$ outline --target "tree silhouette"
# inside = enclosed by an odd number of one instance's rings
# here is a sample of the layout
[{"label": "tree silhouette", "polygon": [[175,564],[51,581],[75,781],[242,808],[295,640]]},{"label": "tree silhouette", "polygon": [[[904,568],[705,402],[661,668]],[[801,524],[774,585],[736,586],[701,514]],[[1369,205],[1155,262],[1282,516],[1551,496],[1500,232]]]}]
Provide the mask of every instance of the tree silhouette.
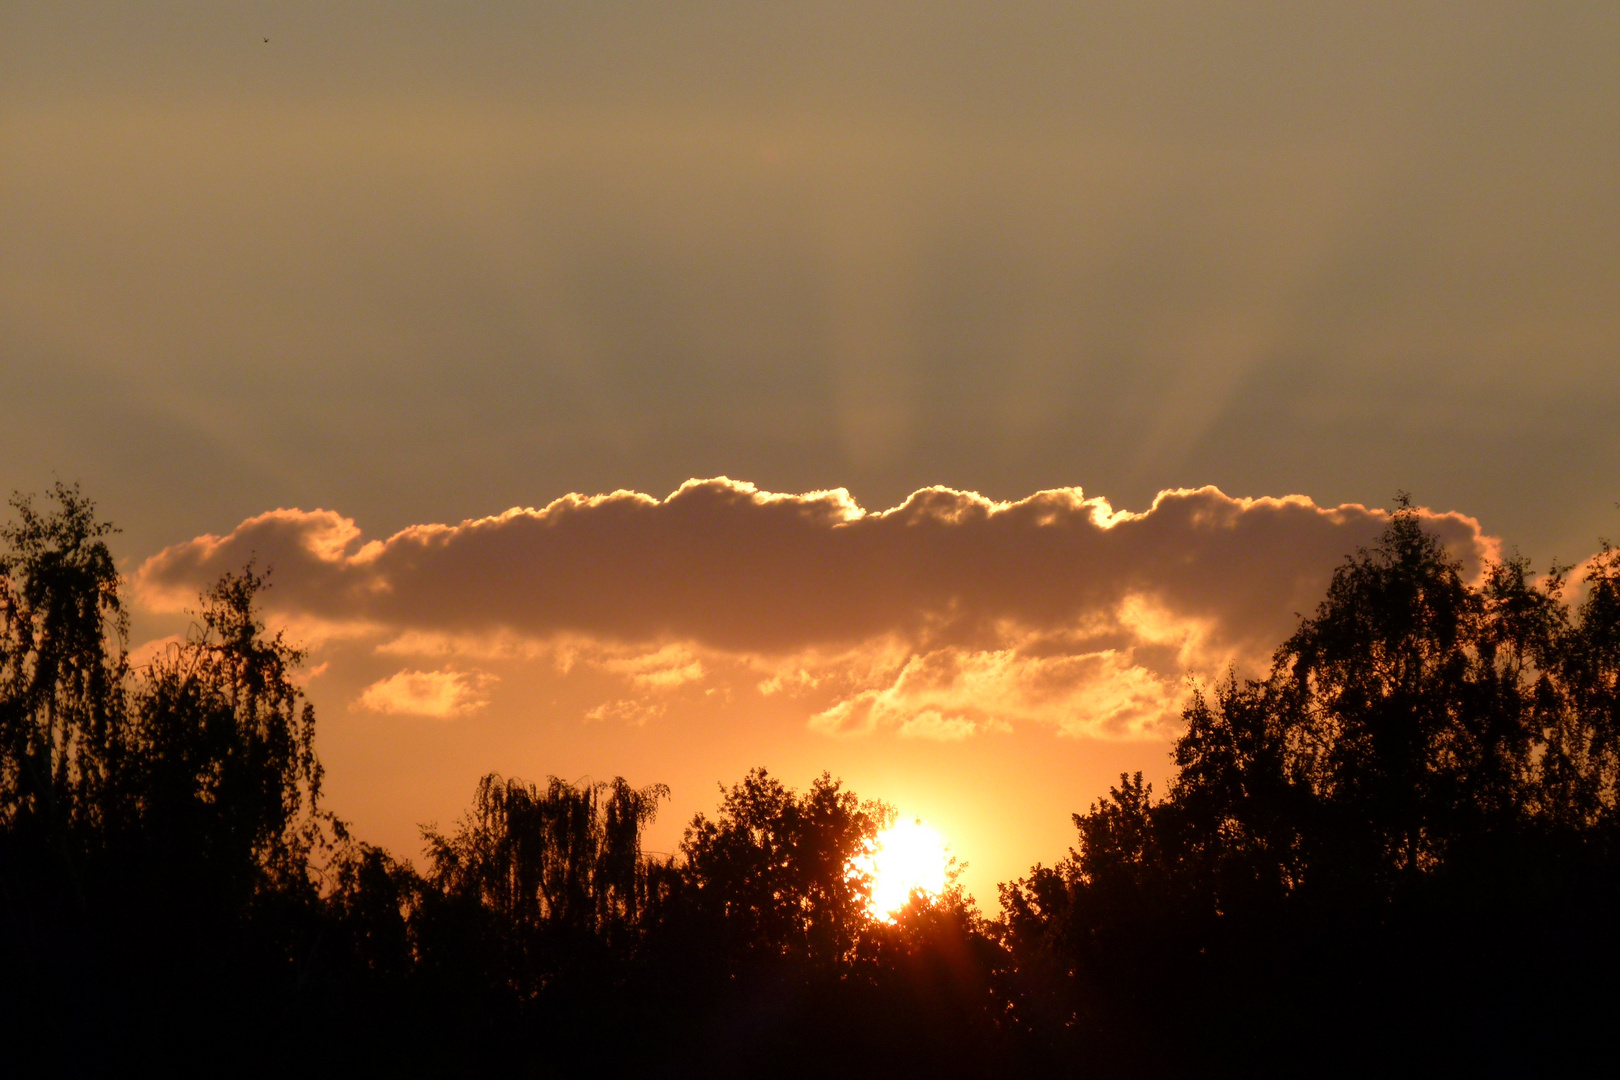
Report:
[{"label": "tree silhouette", "polygon": [[1599,1000],[1575,990],[1582,949],[1616,957],[1615,936],[1595,909],[1620,900],[1612,840],[1613,730],[1615,557],[1607,547],[1585,574],[1586,598],[1572,615],[1560,598],[1566,582],[1559,567],[1537,582],[1519,558],[1489,566],[1473,585],[1403,497],[1383,536],[1340,566],[1319,609],[1278,649],[1269,678],[1244,682],[1232,676],[1189,700],[1168,795],[1155,801],[1138,774],[1075,819],[1081,843],[1067,860],[1004,887],[1000,936],[1015,958],[1013,1014],[1027,1030],[1062,1025],[1122,1054],[1118,1032],[1141,1045],[1170,1048],[1160,1066],[1177,1071],[1193,1061],[1280,1061],[1334,1047],[1341,1056],[1426,1055],[1434,1062],[1543,1059],[1583,1042],[1574,1034]]},{"label": "tree silhouette", "polygon": [[315,715],[290,676],[304,656],[279,635],[267,637],[255,603],[267,581],[250,566],[239,574],[227,573],[205,595],[199,623],[187,639],[153,660],[132,697],[127,786],[139,811],[139,828],[153,858],[184,861],[239,905],[264,890],[314,890],[312,857],[331,843],[332,828],[343,829],[319,808],[322,771],[314,750]]},{"label": "tree silhouette", "polygon": [[130,998],[127,1007],[106,1009],[72,1045],[86,1055],[155,1024],[179,1002],[200,1016],[221,1015],[216,989],[222,978],[260,998],[300,975],[320,901],[312,856],[343,829],[319,810],[320,767],[314,753],[314,718],[289,676],[301,656],[278,637],[266,637],[254,601],[265,580],[250,569],[225,577],[207,593],[193,634],[142,672],[131,672],[124,649],[125,625],[116,569],[103,538],[112,532],[76,488],[58,484],[50,494],[55,508],[42,512],[26,497],[12,501],[19,518],[0,537],[0,824],[0,870],[5,944],[20,970],[34,972],[44,992],[21,1004],[21,1013],[58,1026],[68,1014],[50,1006],[83,997],[85,985]]},{"label": "tree silhouette", "polygon": [[[446,931],[457,918],[486,938],[479,948],[522,1001],[532,998],[561,981],[603,973],[611,962],[626,960],[640,933],[640,919],[658,875],[642,854],[640,834],[669,790],[661,784],[636,790],[620,777],[608,783],[574,786],[552,777],[544,788],[491,773],[480,780],[472,806],[451,835],[425,829],[431,867],[427,880],[436,908],[424,913],[424,947],[432,951]],[[465,948],[465,925],[457,932]]]},{"label": "tree silhouette", "polygon": [[737,958],[788,958],[819,970],[834,970],[849,963],[870,898],[870,879],[853,865],[893,817],[892,810],[879,802],[863,802],[825,773],[801,796],[758,767],[724,793],[715,819],[699,813],[688,828],[682,844],[684,899],[698,919],[708,922],[718,941]]},{"label": "tree silhouette", "polygon": [[1279,648],[1265,678],[1226,677],[1189,695],[1163,793],[1131,773],[1075,819],[1076,848],[1001,888],[1001,916],[987,922],[956,885],[878,920],[860,860],[894,813],[823,775],[799,793],[759,767],[725,788],[715,812],[694,816],[674,857],[648,857],[641,844],[666,787],[483,778],[452,829],[426,829],[424,870],[360,840],[323,807],[314,713],[295,681],[303,653],[266,626],[259,607],[269,580],[251,564],[205,591],[191,631],[147,665],[132,669],[109,527],[77,488],[58,484],[42,506],[19,496],[0,538],[0,1010],[9,1045],[52,1047],[56,1072],[102,1074],[148,1062],[196,1073],[250,1060],[261,1070],[562,1073],[645,1070],[698,1075],[1073,1073],[1078,1068],[1157,1075],[1369,1070],[1518,1073],[1566,1069],[1604,1045],[1620,994],[1592,976],[1620,965],[1620,555],[1608,545],[1584,565],[1536,576],[1515,556],[1468,576],[1403,497],[1382,536],[1338,566],[1322,603]]},{"label": "tree silhouette", "polygon": [[0,730],[0,821],[10,842],[51,848],[64,857],[70,845],[105,827],[116,772],[124,757],[124,682],[128,667],[122,647],[128,624],[119,596],[117,570],[104,539],[114,529],[96,519],[93,504],[74,487],[58,483],[50,490],[55,512],[41,512],[29,497],[14,497],[11,503],[20,520],[0,530]]}]

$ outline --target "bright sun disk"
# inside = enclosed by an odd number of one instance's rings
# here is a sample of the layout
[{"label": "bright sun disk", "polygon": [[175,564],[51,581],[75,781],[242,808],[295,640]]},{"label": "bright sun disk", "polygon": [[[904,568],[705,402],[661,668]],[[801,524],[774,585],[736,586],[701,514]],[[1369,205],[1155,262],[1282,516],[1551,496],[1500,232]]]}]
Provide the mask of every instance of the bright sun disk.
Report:
[{"label": "bright sun disk", "polygon": [[872,876],[871,911],[877,917],[891,919],[904,907],[915,889],[936,896],[945,889],[948,855],[941,835],[918,819],[898,822],[877,836],[873,852],[858,863],[859,868]]}]

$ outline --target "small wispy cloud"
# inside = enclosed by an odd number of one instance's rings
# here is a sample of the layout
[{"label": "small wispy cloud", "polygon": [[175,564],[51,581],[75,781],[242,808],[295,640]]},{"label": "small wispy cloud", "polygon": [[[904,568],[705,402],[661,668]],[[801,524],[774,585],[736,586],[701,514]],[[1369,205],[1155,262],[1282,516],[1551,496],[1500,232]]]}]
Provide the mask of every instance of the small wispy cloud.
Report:
[{"label": "small wispy cloud", "polygon": [[387,714],[418,716],[439,719],[451,719],[468,714],[488,704],[487,689],[499,679],[488,673],[441,669],[433,671],[402,670],[365,688],[355,703],[356,708]]},{"label": "small wispy cloud", "polygon": [[585,713],[585,719],[590,722],[599,723],[607,721],[615,721],[636,726],[641,726],[663,715],[667,709],[666,703],[642,699],[618,699],[597,705]]}]

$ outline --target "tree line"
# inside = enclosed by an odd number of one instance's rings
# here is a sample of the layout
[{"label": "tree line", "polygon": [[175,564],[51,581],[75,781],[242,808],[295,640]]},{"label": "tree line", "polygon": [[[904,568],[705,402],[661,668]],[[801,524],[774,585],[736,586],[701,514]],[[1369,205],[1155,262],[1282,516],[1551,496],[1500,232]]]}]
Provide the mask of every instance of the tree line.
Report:
[{"label": "tree line", "polygon": [[651,1069],[680,1075],[921,1074],[1210,1075],[1259,1071],[1532,1072],[1606,1048],[1615,1023],[1620,900],[1620,553],[1605,544],[1576,581],[1508,558],[1471,582],[1403,499],[1380,539],[1340,564],[1319,607],[1276,652],[1269,675],[1191,691],[1167,789],[1158,795],[1136,773],[1075,818],[1076,845],[1065,859],[1001,886],[999,913],[984,916],[957,887],[913,901],[890,922],[872,917],[858,859],[894,814],[825,775],[800,792],[756,768],[690,822],[675,855],[654,857],[641,844],[667,788],[484,776],[459,822],[426,832],[420,868],[362,840],[323,806],[314,714],[294,679],[302,652],[265,626],[258,604],[267,579],[251,565],[209,588],[187,639],[138,669],[127,659],[127,621],[106,525],[77,488],[57,484],[43,503],[19,496],[0,542],[0,997],[8,1043],[60,1075],[98,1075],[146,1062],[178,1071],[576,1074]]}]

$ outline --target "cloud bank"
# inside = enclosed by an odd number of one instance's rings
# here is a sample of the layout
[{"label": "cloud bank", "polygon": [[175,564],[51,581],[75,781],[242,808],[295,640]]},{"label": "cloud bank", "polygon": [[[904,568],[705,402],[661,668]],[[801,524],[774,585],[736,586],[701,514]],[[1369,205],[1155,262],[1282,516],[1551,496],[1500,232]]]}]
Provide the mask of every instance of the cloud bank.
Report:
[{"label": "cloud bank", "polygon": [[[453,525],[419,525],[370,542],[352,520],[330,511],[277,510],[249,519],[225,536],[207,535],[165,549],[137,570],[136,591],[148,608],[174,609],[191,602],[206,583],[252,559],[273,569],[275,613],[302,625],[376,638],[381,654],[486,659],[550,656],[562,669],[582,660],[623,680],[628,696],[595,717],[658,715],[657,698],[742,664],[762,674],[753,692],[803,694],[811,726],[834,735],[892,729],[903,736],[952,739],[1030,721],[1075,734],[1130,737],[1157,734],[1175,713],[1185,677],[1261,660],[1317,602],[1336,563],[1383,528],[1385,513],[1354,504],[1321,508],[1305,497],[1235,499],[1212,487],[1162,492],[1144,513],[1121,512],[1075,488],[1043,491],[1010,503],[947,488],[921,489],[891,510],[867,512],[844,489],[777,495],[724,477],[689,481],[663,500],[629,491],[564,499]],[[465,704],[409,707],[396,703],[478,701],[484,684],[454,682],[449,668],[439,673],[404,672],[367,690],[363,706],[451,715]],[[1428,526],[1472,569],[1495,554],[1495,544],[1469,516],[1425,512]]]}]

